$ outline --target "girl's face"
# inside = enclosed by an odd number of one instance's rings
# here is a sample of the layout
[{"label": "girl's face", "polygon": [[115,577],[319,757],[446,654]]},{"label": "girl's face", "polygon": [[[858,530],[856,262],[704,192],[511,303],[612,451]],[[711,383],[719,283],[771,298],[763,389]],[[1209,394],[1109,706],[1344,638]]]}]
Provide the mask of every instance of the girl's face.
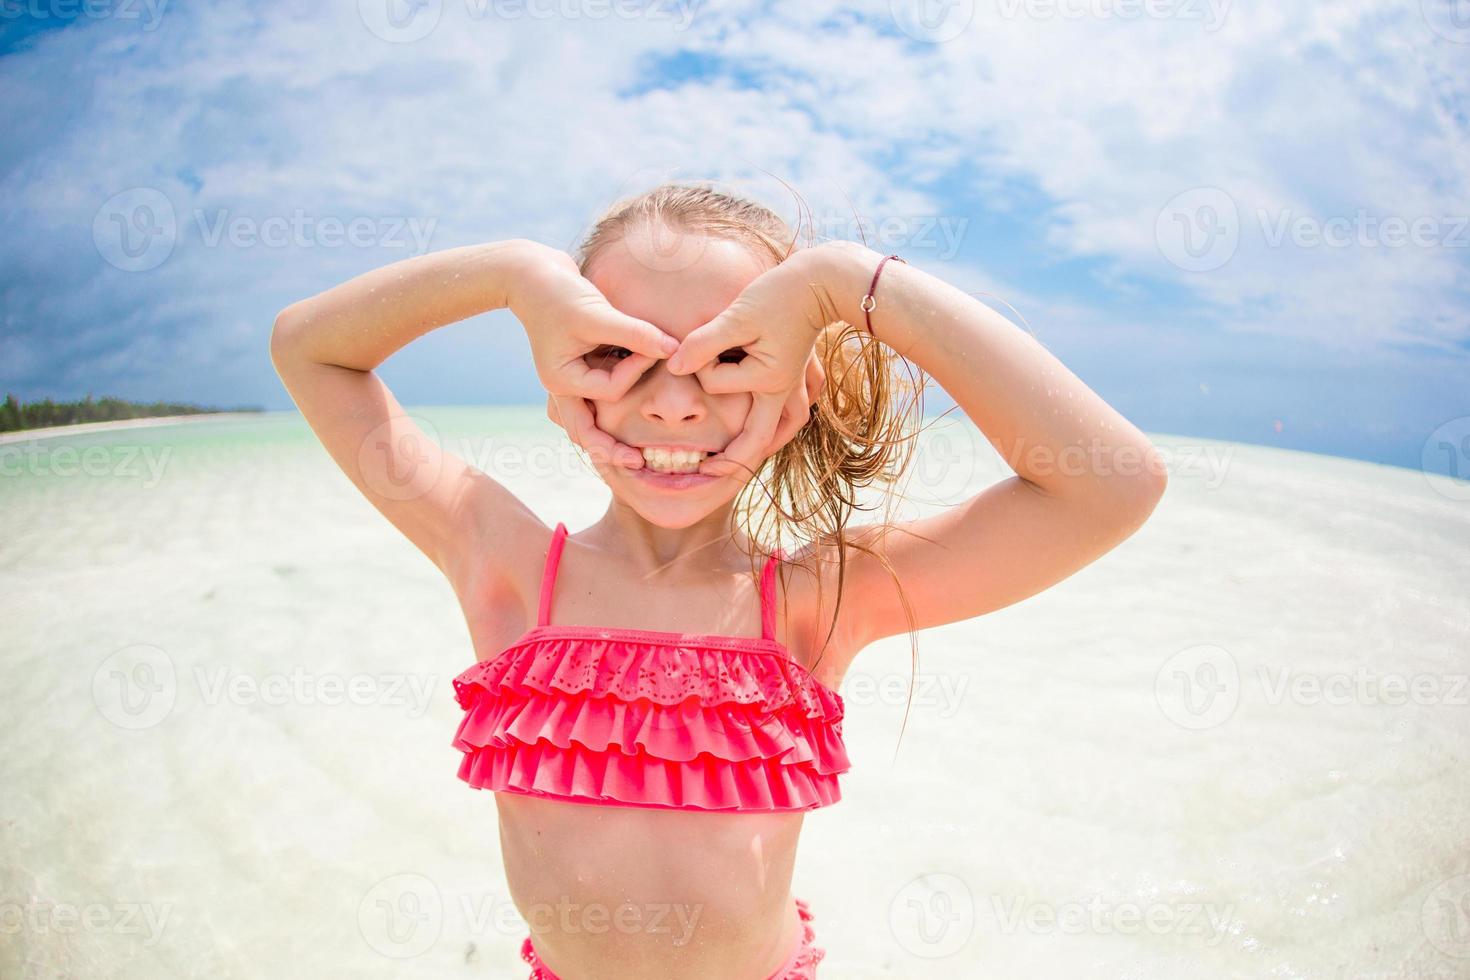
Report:
[{"label": "girl's face", "polygon": [[[598,427],[623,443],[644,450],[645,466],[638,471],[599,462],[597,469],[616,497],[654,525],[671,528],[689,527],[734,499],[750,475],[744,472],[716,479],[692,472],[707,453],[721,451],[742,431],[753,397],[748,393],[707,394],[694,374],[675,376],[668,371],[666,359],[655,362],[619,400],[591,400]],[[616,309],[651,323],[680,340],[724,310],[751,281],[769,268],[744,245],[723,239],[662,228],[636,230],[600,253],[586,274]],[[627,354],[622,348],[604,348],[586,355],[589,365],[607,364]],[[743,355],[737,349],[720,356],[735,361]]]}]

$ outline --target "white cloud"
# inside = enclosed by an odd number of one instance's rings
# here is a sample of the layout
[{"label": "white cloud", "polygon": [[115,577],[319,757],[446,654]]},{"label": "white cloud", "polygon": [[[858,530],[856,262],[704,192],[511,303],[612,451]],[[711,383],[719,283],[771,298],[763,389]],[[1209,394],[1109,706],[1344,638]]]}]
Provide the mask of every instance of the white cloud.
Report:
[{"label": "white cloud", "polygon": [[[436,29],[418,43],[387,44],[364,27],[355,4],[170,7],[156,32],[101,20],[43,36],[32,49],[0,59],[0,83],[10,95],[0,120],[18,139],[0,158],[10,202],[0,260],[11,272],[5,298],[38,373],[46,371],[37,338],[66,333],[55,351],[103,351],[116,369],[167,376],[166,341],[208,345],[209,323],[230,324],[217,369],[238,372],[240,322],[258,322],[263,337],[276,308],[402,253],[331,248],[204,247],[191,227],[195,209],[261,221],[302,210],[314,217],[406,216],[435,221],[432,248],[524,234],[569,247],[605,204],[664,175],[735,177],[794,219],[786,192],[761,167],[796,185],[826,230],[841,229],[850,204],[871,218],[974,217],[941,189],[959,185],[976,201],[1036,230],[1017,244],[1043,266],[1061,257],[1087,257],[1103,263],[1089,287],[1131,302],[1162,284],[1196,292],[1189,322],[1361,348],[1409,337],[1445,346],[1470,338],[1463,285],[1470,248],[1268,248],[1255,215],[1461,216],[1470,213],[1465,116],[1470,90],[1470,48],[1435,35],[1412,3],[1229,4],[1218,30],[1191,19],[999,17],[1010,1],[979,2],[971,28],[947,44],[916,44],[886,21],[862,20],[841,4],[664,4],[671,18],[477,19],[462,0],[446,3]],[[170,259],[151,273],[123,273],[99,262],[88,232],[100,203],[136,184],[165,192],[180,214],[180,242]],[[1188,274],[1163,259],[1155,231],[1161,208],[1178,193],[1204,185],[1225,188],[1245,221],[1236,254],[1218,270]],[[715,58],[730,71],[661,87],[649,64],[689,53]],[[1106,294],[1092,308],[1055,300],[1055,313],[1108,322]],[[255,384],[274,389],[262,355]]]}]

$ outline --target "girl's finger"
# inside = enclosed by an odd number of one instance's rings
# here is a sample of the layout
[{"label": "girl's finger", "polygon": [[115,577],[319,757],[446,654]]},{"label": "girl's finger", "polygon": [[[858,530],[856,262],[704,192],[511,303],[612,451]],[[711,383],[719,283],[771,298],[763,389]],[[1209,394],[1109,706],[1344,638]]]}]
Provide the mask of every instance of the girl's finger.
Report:
[{"label": "girl's finger", "polygon": [[809,405],[814,404],[819,398],[821,393],[825,387],[826,381],[825,369],[821,360],[814,351],[809,357],[805,375],[808,400]]},{"label": "girl's finger", "polygon": [[668,370],[675,374],[695,373],[714,360],[724,351],[752,343],[757,339],[758,333],[749,327],[743,326],[736,317],[729,316],[728,311],[690,332],[679,345],[675,353],[669,357]]},{"label": "girl's finger", "polygon": [[781,378],[775,370],[747,352],[746,356],[738,363],[714,363],[700,370],[697,376],[702,388],[709,394],[724,394],[736,392],[749,392],[775,394],[786,391],[790,382]]},{"label": "girl's finger", "polygon": [[722,452],[702,462],[699,471],[713,476],[752,475],[763,461],[780,419],[786,396],[755,393],[743,430]]},{"label": "girl's finger", "polygon": [[606,344],[623,347],[637,355],[644,355],[650,362],[670,357],[680,348],[679,340],[646,321],[623,314],[610,306],[605,313],[598,317],[595,326],[586,339],[597,345]]},{"label": "girl's finger", "polygon": [[792,390],[783,407],[782,414],[771,444],[767,448],[765,453],[769,456],[785,446],[810,419],[810,404],[807,384],[805,380]]},{"label": "girl's finger", "polygon": [[659,359],[636,353],[632,353],[616,363],[610,372],[594,370],[594,374],[600,373],[608,375],[608,381],[600,386],[601,394],[585,396],[613,402],[623,397],[627,392]]},{"label": "girl's finger", "polygon": [[572,441],[583,448],[592,458],[595,465],[620,465],[626,468],[638,468],[642,466],[643,460],[641,452],[617,441],[611,436],[597,427],[594,414],[588,401],[580,397],[557,397],[557,410]]},{"label": "girl's finger", "polygon": [[825,384],[825,371],[814,352],[808,359],[805,373],[801,381],[789,394],[783,407],[782,414],[771,444],[766,450],[766,456],[772,455],[786,445],[811,419],[814,404]]},{"label": "girl's finger", "polygon": [[560,395],[611,401],[619,399],[656,360],[640,354],[631,354],[615,364],[611,371],[604,368],[595,368],[587,364],[584,357],[577,357],[562,365],[560,376],[549,387],[554,388]]}]

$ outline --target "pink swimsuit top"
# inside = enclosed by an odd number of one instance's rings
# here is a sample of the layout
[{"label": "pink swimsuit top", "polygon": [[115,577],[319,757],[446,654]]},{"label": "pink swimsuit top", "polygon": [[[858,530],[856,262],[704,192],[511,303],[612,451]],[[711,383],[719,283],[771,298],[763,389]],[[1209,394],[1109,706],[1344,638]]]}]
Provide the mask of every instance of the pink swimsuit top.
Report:
[{"label": "pink swimsuit top", "polygon": [[590,804],[726,811],[792,811],[818,808],[840,800],[838,776],[850,768],[842,735],[843,699],[792,659],[787,648],[775,639],[774,555],[767,560],[761,575],[762,633],[761,638],[549,624],[552,589],[567,528],[557,523],[542,578],[537,625],[499,654],[475,664],[453,680],[456,700],[465,713],[451,744],[464,753],[457,775],[475,788]]}]

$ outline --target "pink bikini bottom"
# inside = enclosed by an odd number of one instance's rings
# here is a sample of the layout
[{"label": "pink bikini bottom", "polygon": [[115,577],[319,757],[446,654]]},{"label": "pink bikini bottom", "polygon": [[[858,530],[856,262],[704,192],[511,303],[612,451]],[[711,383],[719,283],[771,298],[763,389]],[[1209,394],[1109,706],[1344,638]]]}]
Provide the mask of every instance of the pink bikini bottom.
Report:
[{"label": "pink bikini bottom", "polygon": [[[795,901],[801,921],[801,931],[796,946],[787,961],[766,980],[815,980],[817,965],[825,955],[824,949],[814,946],[815,932],[810,923],[813,917],[808,905],[803,899],[796,897]],[[521,958],[533,967],[528,980],[562,980],[543,963],[534,948],[531,937],[527,936],[522,943]]]}]

